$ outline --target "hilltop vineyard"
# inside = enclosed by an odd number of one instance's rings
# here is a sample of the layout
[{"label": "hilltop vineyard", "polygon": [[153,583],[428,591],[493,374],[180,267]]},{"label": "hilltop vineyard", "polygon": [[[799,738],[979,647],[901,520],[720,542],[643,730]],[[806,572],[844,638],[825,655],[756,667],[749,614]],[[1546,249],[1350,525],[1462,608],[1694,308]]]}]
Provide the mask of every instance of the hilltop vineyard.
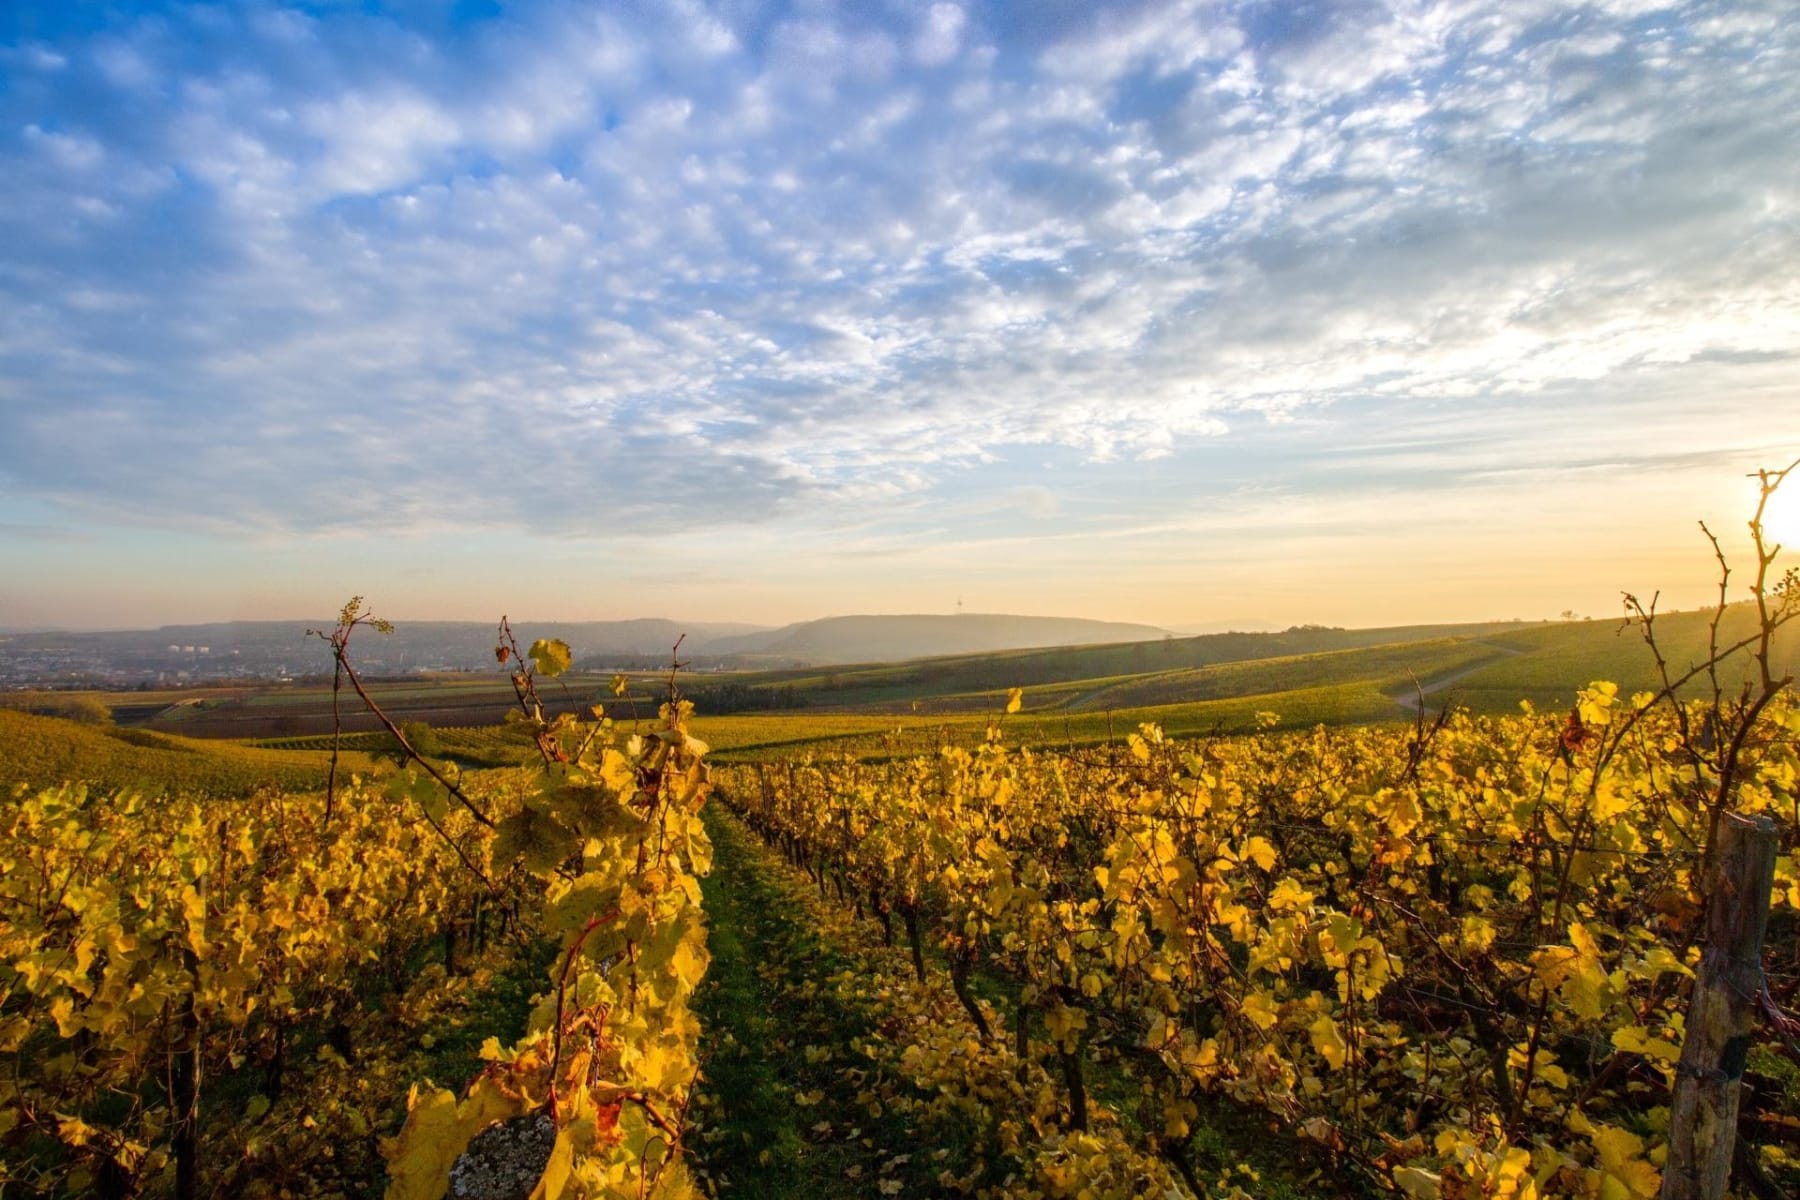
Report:
[{"label": "hilltop vineyard", "polygon": [[[1691,982],[1702,955],[1702,913],[1720,782],[1684,736],[1685,713],[1594,686],[1567,717],[1454,718],[1443,724],[1175,743],[1146,726],[1121,751],[1039,754],[1001,742],[880,764],[828,759],[734,769],[721,777],[721,792],[752,826],[839,897],[906,936],[921,977],[938,950],[983,1042],[1005,1041],[1060,1081],[1064,1122],[1093,1123],[1089,1090],[1097,1073],[1128,1078],[1143,1147],[1181,1168],[1199,1107],[1222,1097],[1266,1112],[1374,1186],[1419,1197],[1656,1195]],[[1800,986],[1795,935],[1799,711],[1783,696],[1740,761],[1733,811],[1772,818],[1781,839],[1765,992],[1771,1013]],[[1748,1053],[1743,1130],[1776,1171],[1796,1163],[1794,1027],[1768,1020]]]}]

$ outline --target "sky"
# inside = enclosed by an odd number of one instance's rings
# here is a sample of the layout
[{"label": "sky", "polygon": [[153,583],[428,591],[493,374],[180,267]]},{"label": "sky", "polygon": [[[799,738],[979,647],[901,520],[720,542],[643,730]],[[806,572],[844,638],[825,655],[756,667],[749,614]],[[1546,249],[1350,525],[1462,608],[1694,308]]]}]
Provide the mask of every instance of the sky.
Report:
[{"label": "sky", "polygon": [[1614,615],[1623,589],[1691,607],[1714,586],[1702,518],[1737,552],[1755,488],[1745,473],[1800,457],[1800,25],[1784,3],[1295,0],[1282,3],[527,3],[95,4],[7,0],[0,31],[0,628],[105,628],[330,614],[352,593],[393,619],[667,617],[770,624],[855,612],[1025,612],[1201,627]]}]

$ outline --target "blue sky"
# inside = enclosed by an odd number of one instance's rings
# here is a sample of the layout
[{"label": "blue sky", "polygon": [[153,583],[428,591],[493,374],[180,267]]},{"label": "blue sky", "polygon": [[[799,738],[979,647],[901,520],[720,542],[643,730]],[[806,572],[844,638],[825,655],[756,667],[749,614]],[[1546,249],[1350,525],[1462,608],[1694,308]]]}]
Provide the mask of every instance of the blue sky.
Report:
[{"label": "blue sky", "polygon": [[65,5],[12,0],[0,20],[0,628],[323,614],[357,591],[394,617],[677,617],[775,622],[854,611],[1025,611],[1182,623],[1378,622],[1613,612],[1621,587],[1703,600],[1707,562],[1692,521],[1740,522],[1746,471],[1800,454],[1800,32],[1784,5],[1494,2],[1134,4],[1039,3]]}]

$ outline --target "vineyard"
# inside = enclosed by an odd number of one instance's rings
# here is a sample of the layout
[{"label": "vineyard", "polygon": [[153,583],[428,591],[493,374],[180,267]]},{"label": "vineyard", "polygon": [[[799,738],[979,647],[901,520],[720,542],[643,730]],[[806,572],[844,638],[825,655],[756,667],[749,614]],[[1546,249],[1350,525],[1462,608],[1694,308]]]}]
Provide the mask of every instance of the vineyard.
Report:
[{"label": "vineyard", "polygon": [[[363,1039],[362,995],[397,991],[415,951],[440,935],[443,914],[471,913],[477,900],[450,853],[409,821],[397,823],[383,797],[357,786],[346,791],[328,825],[320,798],[270,795],[223,805],[189,799],[150,800],[63,787],[15,797],[0,835],[1,954],[10,967],[0,1042],[8,1056],[0,1081],[7,1184],[37,1191],[125,1195],[173,1170],[177,1190],[190,1189],[201,1162],[229,1163],[208,1185],[237,1188],[294,1155],[311,1160],[365,1117],[352,1090],[324,1092],[314,1079],[319,1058]],[[252,1119],[275,1108],[269,1126],[202,1118],[203,1085],[217,1079],[245,1097]]]},{"label": "vineyard", "polygon": [[[229,803],[181,794],[16,786],[0,827],[0,1051],[0,1185],[35,1194],[342,1195],[385,1189],[394,1197],[444,1195],[453,1164],[475,1171],[495,1145],[543,1143],[532,1173],[553,1194],[618,1194],[655,1179],[670,1196],[685,1193],[680,1135],[698,1031],[686,1003],[707,962],[695,877],[711,856],[696,814],[707,793],[700,745],[685,733],[686,703],[668,705],[652,731],[626,735],[606,722],[537,729],[542,769],[494,771],[471,791],[431,762],[375,779],[349,769],[302,795],[265,788]],[[488,1030],[473,1061],[417,1053],[466,1038],[466,1017],[531,961],[543,967],[522,1033]],[[469,1080],[459,1096],[415,1074],[430,1062]],[[339,637],[368,620],[356,602],[346,608]]]},{"label": "vineyard", "polygon": [[[1685,669],[1664,658],[1651,608],[1637,613],[1659,687],[1629,695],[1595,682],[1568,711],[1490,717],[1452,708],[1405,722],[1291,731],[1269,710],[1259,732],[1180,739],[1152,723],[1099,743],[1041,741],[1018,688],[982,721],[695,716],[672,668],[658,715],[546,715],[537,684],[570,666],[566,645],[499,641],[520,717],[502,728],[400,727],[369,701],[383,731],[219,748],[174,736],[2,713],[12,773],[0,840],[0,1185],[24,1195],[510,1197],[966,1195],[999,1199],[1403,1195],[1425,1198],[1723,1196],[1782,1197],[1800,1179],[1800,867],[1800,705],[1771,648],[1796,599],[1791,581],[1769,591],[1750,632]],[[379,623],[353,600],[327,638],[342,682],[369,700],[348,649],[353,632]],[[709,767],[703,728],[736,752]],[[1448,645],[1453,666],[1491,651]]]},{"label": "vineyard", "polygon": [[[534,754],[529,733],[517,727],[495,726],[454,726],[433,728],[438,756],[472,765],[487,766],[519,765]],[[259,748],[327,752],[334,748],[371,754],[392,754],[397,747],[392,735],[384,730],[347,733],[339,735],[323,734],[257,739],[248,744]]]},{"label": "vineyard", "polygon": [[[143,729],[94,727],[0,708],[0,789],[66,782],[82,783],[99,792],[133,792],[148,796],[183,795],[193,798],[224,798],[248,795],[261,789],[303,793],[317,789],[328,760],[329,738],[318,750],[296,745],[277,748],[202,741]],[[347,769],[367,771],[373,764],[365,754],[352,752],[344,759]]]},{"label": "vineyard", "polygon": [[[1060,1126],[1092,1127],[1087,1080],[1099,1069],[1128,1076],[1140,1149],[1171,1164],[1199,1189],[1183,1151],[1196,1113],[1219,1096],[1266,1111],[1377,1186],[1421,1196],[1655,1195],[1668,1137],[1668,1112],[1689,986],[1700,957],[1699,900],[1709,841],[1709,781],[1682,752],[1677,717],[1596,686],[1570,717],[1453,718],[1433,731],[1406,727],[1176,743],[1147,726],[1119,754],[1035,754],[1003,743],[877,766],[847,760],[758,766],[721,774],[720,791],[760,833],[849,903],[900,931],[922,979],[930,947],[941,947],[951,979],[983,1046],[1004,1046],[1057,1081]],[[1774,817],[1781,841],[1771,991],[1790,1001],[1800,983],[1793,926],[1800,886],[1794,867],[1798,713],[1787,698],[1766,710],[1769,734],[1737,795],[1739,811]],[[1767,1137],[1769,1171],[1792,1172],[1795,1048],[1770,1026],[1748,1056],[1757,1085],[1744,1107],[1746,1127]],[[994,986],[997,1002],[976,995],[978,977]]]},{"label": "vineyard", "polygon": [[0,0],[0,1200],[1800,1200],[1800,0]]}]

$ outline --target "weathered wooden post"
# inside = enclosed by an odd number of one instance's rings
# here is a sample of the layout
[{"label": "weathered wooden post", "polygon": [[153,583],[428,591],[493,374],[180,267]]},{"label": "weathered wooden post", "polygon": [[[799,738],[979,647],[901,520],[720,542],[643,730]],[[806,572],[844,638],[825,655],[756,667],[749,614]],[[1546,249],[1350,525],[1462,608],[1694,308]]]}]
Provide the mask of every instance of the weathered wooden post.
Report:
[{"label": "weathered wooden post", "polygon": [[1669,1154],[1662,1176],[1660,1200],[1719,1200],[1725,1193],[1736,1140],[1740,1084],[1751,1043],[1758,998],[1763,982],[1761,955],[1769,911],[1779,835],[1768,817],[1728,814],[1720,825],[1720,845],[1710,881],[1705,948],[1690,1003],[1674,1090]]}]

